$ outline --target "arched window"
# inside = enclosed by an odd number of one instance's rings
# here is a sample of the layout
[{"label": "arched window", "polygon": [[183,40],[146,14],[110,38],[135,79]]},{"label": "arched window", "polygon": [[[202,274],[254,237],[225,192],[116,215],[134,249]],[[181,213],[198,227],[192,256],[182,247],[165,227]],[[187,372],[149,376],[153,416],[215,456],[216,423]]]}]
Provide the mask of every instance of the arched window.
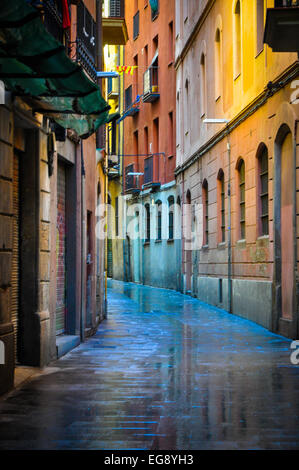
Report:
[{"label": "arched window", "polygon": [[203,245],[208,245],[209,243],[209,208],[208,187],[208,183],[206,179],[203,181],[202,188],[202,193],[203,213]]},{"label": "arched window", "polygon": [[204,53],[202,53],[200,61],[200,97],[201,101],[200,104],[201,116],[204,116],[206,111],[206,61]]},{"label": "arched window", "polygon": [[242,158],[239,162],[238,166],[239,186],[239,235],[240,239],[245,239],[246,234],[245,213],[245,164],[243,159]]},{"label": "arched window", "polygon": [[183,204],[184,229],[185,231],[184,235],[186,239],[190,241],[192,237],[192,224],[191,211],[192,213],[191,206],[191,193],[189,189],[188,188],[186,195],[186,204]]},{"label": "arched window", "polygon": [[168,199],[168,238],[169,240],[173,240],[174,238],[174,198],[175,197],[171,196]]},{"label": "arched window", "polygon": [[218,239],[221,243],[225,242],[225,192],[224,173],[222,169],[220,169],[218,173],[218,225],[219,229],[218,230],[218,235],[219,233]]},{"label": "arched window", "polygon": [[269,233],[269,223],[268,184],[268,151],[266,146],[263,144],[258,154],[258,216],[258,230],[259,236],[268,235]]},{"label": "arched window", "polygon": [[221,57],[222,53],[221,52],[222,48],[221,41],[221,33],[219,28],[218,27],[216,32],[215,39],[215,99],[217,100],[221,95],[222,89],[221,91],[222,73],[222,64]]},{"label": "arched window", "polygon": [[157,216],[157,225],[156,240],[158,240],[158,241],[162,240],[162,204],[160,200],[156,202]]},{"label": "arched window", "polygon": [[241,4],[240,0],[238,0],[235,5],[234,14],[234,78],[236,78],[240,75],[241,71]]},{"label": "arched window", "polygon": [[149,242],[151,237],[150,224],[150,206],[149,204],[145,204],[145,241],[148,242]]}]

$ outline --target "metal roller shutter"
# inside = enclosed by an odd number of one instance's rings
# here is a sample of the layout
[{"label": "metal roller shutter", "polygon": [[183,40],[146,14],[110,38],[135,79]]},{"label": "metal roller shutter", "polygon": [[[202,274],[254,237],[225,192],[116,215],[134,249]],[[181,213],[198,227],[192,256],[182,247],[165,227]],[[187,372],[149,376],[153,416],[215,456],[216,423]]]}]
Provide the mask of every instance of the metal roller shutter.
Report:
[{"label": "metal roller shutter", "polygon": [[18,327],[19,296],[19,220],[20,216],[19,195],[19,157],[15,153],[13,163],[13,221],[12,262],[11,294],[11,316],[15,334],[14,336],[15,346],[15,358],[17,362],[17,349]]},{"label": "metal roller shutter", "polygon": [[65,264],[66,252],[66,235],[65,212],[65,168],[63,164],[58,164],[57,187],[57,233],[56,260],[57,270],[56,291],[57,295],[56,302],[56,335],[64,333],[65,329],[66,299],[66,268]]}]

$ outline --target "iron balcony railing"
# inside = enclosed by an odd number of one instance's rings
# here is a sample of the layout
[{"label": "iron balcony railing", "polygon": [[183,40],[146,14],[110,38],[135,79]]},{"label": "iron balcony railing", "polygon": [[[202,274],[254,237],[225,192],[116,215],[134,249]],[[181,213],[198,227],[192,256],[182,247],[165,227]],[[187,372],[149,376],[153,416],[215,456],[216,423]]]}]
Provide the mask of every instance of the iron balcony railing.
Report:
[{"label": "iron balcony railing", "polygon": [[50,0],[44,0],[43,4],[44,20],[44,25],[48,32],[53,35],[54,38],[63,43],[64,33],[62,25],[63,24],[62,9],[62,4],[60,1]]},{"label": "iron balcony railing", "polygon": [[76,54],[77,62],[82,66],[93,80],[96,80],[96,69],[95,65],[96,57],[96,24],[92,16],[89,12],[85,6],[82,1],[78,4],[77,17],[77,34],[76,45],[77,43]]}]

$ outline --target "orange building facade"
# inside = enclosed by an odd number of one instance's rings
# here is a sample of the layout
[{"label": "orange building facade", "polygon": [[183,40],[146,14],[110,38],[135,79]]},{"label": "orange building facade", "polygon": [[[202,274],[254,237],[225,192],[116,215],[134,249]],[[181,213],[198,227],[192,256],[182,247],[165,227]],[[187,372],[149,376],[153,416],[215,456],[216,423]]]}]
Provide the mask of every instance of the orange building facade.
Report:
[{"label": "orange building facade", "polygon": [[[126,20],[129,38],[125,48],[125,66],[132,66],[134,71],[125,74],[125,111],[122,117],[124,123],[123,191],[126,207],[130,207],[137,225],[140,229],[140,234],[137,240],[133,240],[127,226],[123,235],[125,240],[124,255],[125,279],[162,287],[177,288],[179,281],[177,263],[172,263],[170,269],[168,260],[177,260],[178,243],[173,234],[172,207],[177,198],[174,172],[176,164],[176,150],[175,139],[176,117],[174,51],[175,15],[175,1],[163,2],[138,0],[126,3]],[[133,206],[137,204],[141,206],[134,211]],[[160,210],[163,204],[164,210]]]}]

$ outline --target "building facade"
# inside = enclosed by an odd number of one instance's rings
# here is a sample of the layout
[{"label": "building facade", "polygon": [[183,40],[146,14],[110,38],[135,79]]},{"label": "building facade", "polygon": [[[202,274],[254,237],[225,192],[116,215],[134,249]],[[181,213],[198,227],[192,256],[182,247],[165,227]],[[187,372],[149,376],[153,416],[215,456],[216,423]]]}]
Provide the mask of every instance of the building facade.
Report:
[{"label": "building facade", "polygon": [[[0,393],[4,393],[13,387],[15,366],[19,364],[42,367],[79,344],[88,335],[93,333],[104,315],[103,289],[99,291],[100,299],[96,298],[97,287],[96,238],[97,171],[95,130],[107,119],[108,107],[96,85],[96,1],[70,3],[67,9],[61,9],[61,2],[44,2],[42,7],[34,2],[17,0],[14,12],[9,2],[4,2],[0,14],[1,44],[4,54],[2,58],[0,79],[5,87],[4,101],[0,107],[0,144],[1,148],[0,169],[1,201],[0,231],[0,342],[4,344],[5,358],[0,367]],[[14,43],[14,63],[10,62],[11,40],[15,30],[17,34]],[[17,30],[14,24],[16,10],[20,17]],[[26,65],[24,57],[31,57]],[[92,103],[88,99],[94,93]],[[34,30],[34,42],[31,36]]]},{"label": "building facade", "polygon": [[126,216],[122,236],[123,242],[124,280],[175,289],[180,288],[180,281],[178,255],[180,251],[180,241],[176,239],[174,229],[176,225],[174,218],[177,195],[174,173],[176,163],[175,129],[176,121],[174,55],[174,29],[175,25],[174,2],[137,1],[127,2],[125,13],[129,39],[125,49],[125,93],[124,112],[120,119],[124,121],[124,155],[122,167],[123,177],[123,212]]},{"label": "building facade", "polygon": [[183,264],[184,290],[202,300],[254,321],[271,330],[293,338],[298,337],[297,262],[298,226],[297,222],[298,160],[298,101],[295,90],[298,85],[298,55],[293,52],[277,53],[264,43],[264,30],[267,8],[276,6],[274,2],[234,0],[190,1],[176,0],[176,53],[175,57],[177,112],[177,157],[176,178],[183,204],[202,207],[202,246],[194,250],[186,248],[188,237],[183,237]]}]

